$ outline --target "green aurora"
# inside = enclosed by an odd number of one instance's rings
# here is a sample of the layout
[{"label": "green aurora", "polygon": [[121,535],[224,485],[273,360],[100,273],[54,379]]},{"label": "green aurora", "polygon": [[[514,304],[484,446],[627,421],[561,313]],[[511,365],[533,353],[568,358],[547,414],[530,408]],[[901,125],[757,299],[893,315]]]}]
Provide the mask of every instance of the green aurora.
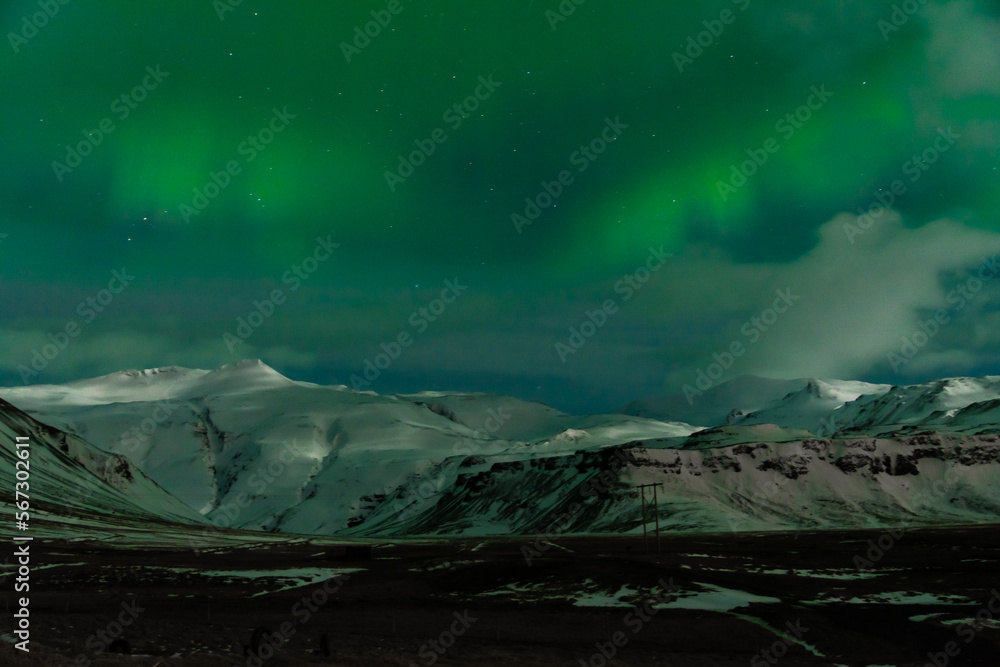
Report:
[{"label": "green aurora", "polygon": [[[638,395],[676,392],[741,335],[741,325],[772,302],[774,290],[790,286],[804,296],[728,372],[912,382],[941,375],[1000,373],[997,281],[988,283],[918,357],[900,368],[889,355],[935,309],[948,307],[948,290],[1000,247],[1000,3],[783,0],[606,3],[598,0],[457,3],[429,0],[270,3],[232,0],[149,3],[15,0],[0,9],[4,152],[0,166],[5,384],[65,381],[131,367],[214,366],[256,356],[295,379],[344,384],[404,331],[414,342],[364,387],[383,392],[458,388],[511,393],[573,410],[608,410]],[[87,322],[79,309],[124,268],[134,279]],[[72,320],[82,328],[65,349],[26,377],[33,356]],[[608,298],[617,308],[577,350],[557,352]],[[455,279],[467,289],[420,331],[412,322]],[[625,297],[623,276],[635,282],[653,250],[669,256]],[[244,337],[236,329],[256,310],[262,323]],[[845,215],[860,216],[865,234],[854,240]],[[893,212],[863,218],[881,199]],[[259,308],[277,289],[283,302]]]}]

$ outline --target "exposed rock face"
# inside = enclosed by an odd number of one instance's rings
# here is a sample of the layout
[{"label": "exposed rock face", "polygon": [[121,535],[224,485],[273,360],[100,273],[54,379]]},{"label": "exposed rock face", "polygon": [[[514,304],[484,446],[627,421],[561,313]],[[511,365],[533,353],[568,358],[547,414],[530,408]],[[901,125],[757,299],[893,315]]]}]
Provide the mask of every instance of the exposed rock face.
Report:
[{"label": "exposed rock face", "polygon": [[[798,527],[860,527],[996,521],[1000,515],[1000,443],[996,436],[922,436],[911,438],[816,439],[792,443],[759,443],[695,450],[650,447],[643,443],[628,443],[618,450],[627,453],[626,462],[618,467],[610,450],[504,463],[463,461],[460,474],[418,514],[394,513],[390,497],[357,525],[373,531],[434,532],[546,532],[575,501],[585,508],[563,532],[629,531],[642,525],[636,483],[663,482],[659,497],[661,527],[680,530],[787,529]],[[603,494],[585,493],[603,474],[607,477]]]},{"label": "exposed rock face", "polygon": [[621,414],[572,416],[534,402],[487,394],[427,392],[401,397],[291,381],[256,360],[207,371],[175,368],[121,373],[63,386],[7,388],[2,392],[31,415],[0,401],[6,457],[13,457],[12,436],[20,429],[36,434],[50,460],[52,499],[92,510],[100,505],[85,498],[76,502],[73,488],[98,481],[102,500],[151,515],[199,515],[220,526],[315,534],[480,534],[641,531],[638,484],[656,483],[660,525],[669,530],[701,531],[884,526],[997,521],[1000,511],[1000,377],[954,378],[905,387],[830,380],[773,381],[755,378],[719,385],[691,405],[685,400],[657,404],[672,411],[673,422]]}]

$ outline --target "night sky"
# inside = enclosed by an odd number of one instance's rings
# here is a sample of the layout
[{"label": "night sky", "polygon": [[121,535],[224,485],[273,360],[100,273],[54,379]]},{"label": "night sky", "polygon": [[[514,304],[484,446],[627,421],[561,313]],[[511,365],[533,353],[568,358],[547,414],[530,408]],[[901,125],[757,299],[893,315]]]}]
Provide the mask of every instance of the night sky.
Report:
[{"label": "night sky", "polygon": [[257,357],[292,378],[388,393],[431,389],[499,392],[539,400],[569,411],[611,410],[638,396],[669,394],[746,374],[911,383],[938,377],[1000,373],[1000,140],[1000,2],[761,0],[558,4],[555,0],[347,2],[60,2],[15,1],[2,4],[0,216],[1,385],[65,382],[128,368],[210,367]]}]

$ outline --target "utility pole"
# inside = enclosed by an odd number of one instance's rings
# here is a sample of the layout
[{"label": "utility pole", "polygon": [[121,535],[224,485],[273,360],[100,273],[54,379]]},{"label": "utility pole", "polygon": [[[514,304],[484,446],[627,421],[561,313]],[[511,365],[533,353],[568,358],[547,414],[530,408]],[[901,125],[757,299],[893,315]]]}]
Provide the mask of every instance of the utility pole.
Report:
[{"label": "utility pole", "polygon": [[658,509],[657,492],[657,486],[662,486],[662,483],[653,486],[653,502],[655,525],[656,537],[657,551],[658,555],[662,554],[660,542],[660,533]]},{"label": "utility pole", "polygon": [[663,487],[662,483],[656,483],[640,484],[636,486],[640,489],[640,494],[642,506],[644,545],[645,552],[648,553],[648,547],[646,523],[646,513],[645,488],[649,487],[653,487],[653,510],[655,522],[656,541],[658,554],[662,553],[660,542],[660,532],[658,514],[657,487]]},{"label": "utility pole", "polygon": [[639,485],[641,501],[643,533],[644,552],[648,554],[647,527],[645,498],[644,489],[642,485]]}]

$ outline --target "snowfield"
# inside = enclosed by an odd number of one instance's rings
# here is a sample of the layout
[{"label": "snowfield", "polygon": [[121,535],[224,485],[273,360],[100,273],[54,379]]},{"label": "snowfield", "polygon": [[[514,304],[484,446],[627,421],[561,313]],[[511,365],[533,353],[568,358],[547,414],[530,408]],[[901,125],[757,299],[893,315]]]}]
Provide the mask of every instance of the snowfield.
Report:
[{"label": "snowfield", "polygon": [[690,407],[684,398],[645,399],[616,414],[572,416],[539,403],[481,393],[424,392],[406,395],[384,395],[290,380],[258,360],[245,360],[210,371],[175,367],[123,372],[73,383],[0,389],[5,456],[12,457],[12,435],[30,430],[47,447],[37,449],[36,474],[48,476],[51,499],[85,510],[119,506],[123,512],[202,524],[207,537],[223,528],[317,535],[459,535],[637,533],[644,528],[636,484],[659,483],[659,521],[663,530],[696,532],[925,525],[994,522],[1000,511],[1000,377],[954,378],[905,387],[816,379],[780,381],[746,376],[711,389]]}]

